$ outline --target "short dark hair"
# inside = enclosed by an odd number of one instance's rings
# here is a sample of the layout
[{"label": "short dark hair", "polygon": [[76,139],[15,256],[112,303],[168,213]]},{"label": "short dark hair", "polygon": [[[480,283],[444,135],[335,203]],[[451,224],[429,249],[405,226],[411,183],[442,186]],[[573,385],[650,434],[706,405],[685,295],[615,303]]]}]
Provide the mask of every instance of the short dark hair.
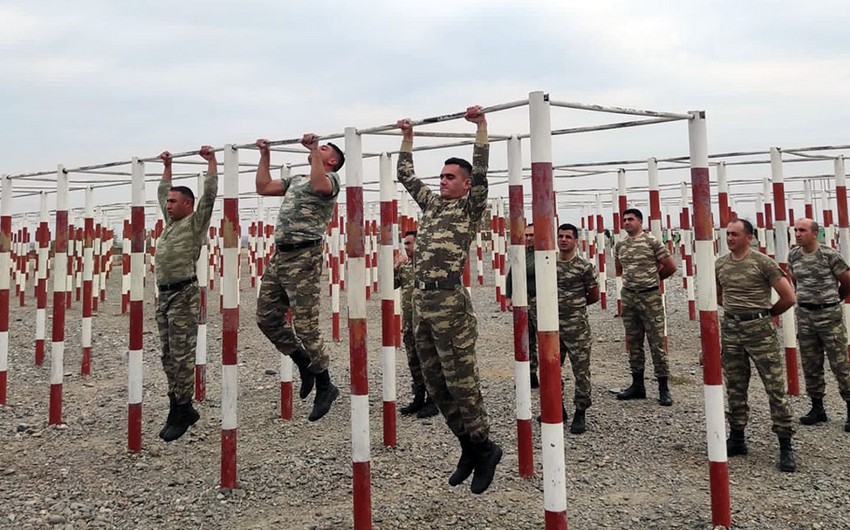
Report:
[{"label": "short dark hair", "polygon": [[328,142],[327,144],[335,151],[337,158],[337,163],[333,169],[335,172],[340,170],[343,166],[345,162],[345,156],[343,151],[336,145],[334,143]]},{"label": "short dark hair", "polygon": [[738,218],[738,219],[731,221],[730,224],[736,222],[740,222],[744,229],[746,235],[754,235],[754,228],[752,224],[749,220],[742,218]]},{"label": "short dark hair", "polygon": [[403,237],[412,236],[415,238],[417,235],[417,231],[415,230],[409,230],[405,232]]},{"label": "short dark hair", "polygon": [[565,224],[561,224],[558,228],[558,231],[567,230],[572,231],[574,236],[574,238],[578,239],[579,235],[578,234],[578,229],[575,225],[568,223],[563,223]]},{"label": "short dark hair", "polygon": [[185,186],[175,186],[171,187],[169,191],[174,191],[180,193],[184,196],[189,199],[194,203],[195,197],[193,191],[189,188]]},{"label": "short dark hair", "polygon": [[467,177],[471,176],[472,170],[472,166],[467,160],[460,158],[456,157],[452,157],[444,161],[444,165],[457,165],[463,169],[467,173]]},{"label": "short dark hair", "polygon": [[816,234],[820,233],[819,232],[820,227],[817,221],[810,219],[811,223],[811,231]]},{"label": "short dark hair", "polygon": [[625,217],[625,215],[630,214],[634,215],[638,220],[642,222],[643,221],[643,217],[642,213],[639,209],[635,208],[629,208],[623,211],[623,217]]}]

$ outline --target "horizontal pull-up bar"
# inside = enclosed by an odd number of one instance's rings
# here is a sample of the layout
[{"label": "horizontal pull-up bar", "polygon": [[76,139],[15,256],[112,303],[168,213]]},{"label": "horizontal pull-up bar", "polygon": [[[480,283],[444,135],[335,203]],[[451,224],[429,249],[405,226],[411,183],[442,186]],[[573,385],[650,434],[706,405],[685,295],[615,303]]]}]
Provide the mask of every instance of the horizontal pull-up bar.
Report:
[{"label": "horizontal pull-up bar", "polygon": [[551,106],[570,108],[581,110],[586,110],[611,113],[633,115],[653,117],[662,117],[671,118],[677,120],[689,120],[693,118],[693,115],[689,114],[653,111],[634,109],[622,107],[612,107],[600,105],[586,104],[571,102],[554,101],[548,100]]}]

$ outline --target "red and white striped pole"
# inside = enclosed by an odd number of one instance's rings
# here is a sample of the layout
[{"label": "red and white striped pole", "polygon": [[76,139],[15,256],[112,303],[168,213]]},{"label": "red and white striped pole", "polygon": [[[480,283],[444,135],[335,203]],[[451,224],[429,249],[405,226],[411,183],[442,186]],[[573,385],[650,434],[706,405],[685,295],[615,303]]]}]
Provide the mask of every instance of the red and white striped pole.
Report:
[{"label": "red and white striped pole", "polygon": [[[408,199],[405,195],[399,193],[398,187],[392,201],[392,230],[393,252],[394,257],[400,252],[405,252],[401,247],[401,240],[405,231],[415,229],[415,225],[409,214],[410,207]],[[401,303],[401,289],[399,288],[394,290],[394,324],[395,342],[396,348],[402,347],[402,335],[401,330],[402,326]],[[405,225],[400,226],[399,221],[399,213],[403,215],[402,219],[406,219]]]},{"label": "red and white striped pole", "polygon": [[[286,420],[291,420],[293,416],[293,364],[289,355],[279,353],[280,361],[280,418]],[[292,311],[290,307],[285,317],[290,326],[292,325]]]},{"label": "red and white striped pole", "polygon": [[717,165],[718,194],[719,216],[719,235],[720,255],[724,255],[729,252],[725,234],[726,228],[731,220],[730,217],[730,210],[728,192],[728,183],[726,173],[726,162],[720,161]]},{"label": "red and white striped pole", "polygon": [[823,188],[821,191],[822,205],[823,203],[822,211],[824,222],[825,245],[835,249],[835,233],[833,215],[829,193],[825,183],[823,183]]},{"label": "red and white striped pole", "polygon": [[[601,198],[599,194],[596,194],[596,222],[597,228],[595,249],[597,254],[597,259],[598,281],[600,288],[600,306],[603,310],[607,309],[607,283],[606,260],[606,237],[605,237]],[[593,244],[590,248],[593,249]],[[592,219],[592,213],[590,218]]]},{"label": "red and white striped pole", "polygon": [[492,199],[492,207],[495,229],[492,235],[495,252],[494,273],[496,292],[496,302],[499,306],[501,311],[506,311],[506,282],[505,269],[503,265],[504,261],[505,243],[504,236],[503,201],[500,199]]},{"label": "red and white striped pole", "polygon": [[238,151],[230,144],[226,144],[223,150],[224,163],[223,186],[223,235],[222,319],[221,430],[221,488],[235,489],[237,482],[237,427],[238,377],[237,350],[239,319],[239,209],[238,200],[239,184]]},{"label": "red and white striped pole", "polygon": [[[58,425],[62,423],[62,397],[64,370],[65,329],[65,291],[66,276],[62,274],[53,274],[53,310],[51,364],[49,413],[49,425]],[[54,265],[59,272],[66,267],[66,257],[68,233],[68,177],[63,167],[59,164],[56,177],[57,189],[55,224],[56,238],[54,244],[55,258]]]},{"label": "red and white striped pole", "polygon": [[348,162],[346,170],[346,211],[348,239],[346,243],[349,271],[348,316],[351,384],[351,420],[353,479],[353,517],[355,530],[372,530],[371,499],[370,446],[366,313],[363,198],[362,177],[362,155],[361,138],[353,127],[346,127],[345,132],[345,144]]},{"label": "red and white striped pole", "polygon": [[93,242],[92,297],[92,309],[93,313],[99,312],[99,301],[101,298],[101,287],[103,283],[103,271],[102,246],[102,227],[100,210],[98,207],[95,212],[94,223]]},{"label": "red and white striped pole", "polygon": [[[208,285],[209,263],[209,240],[205,233],[203,242],[200,247],[199,257],[196,263],[196,275],[198,280],[199,292],[198,322],[195,359],[195,387],[194,396],[196,401],[204,401],[206,396],[206,373],[208,346],[208,332],[207,327],[209,290]],[[204,173],[198,173],[198,189],[203,190]]]},{"label": "red and white striped pole", "polygon": [[394,253],[392,236],[393,212],[395,190],[390,157],[382,152],[379,164],[380,188],[380,218],[381,226],[377,268],[379,281],[378,288],[381,300],[381,319],[383,392],[383,432],[384,446],[396,447],[396,422],[397,388],[395,364],[396,355],[395,320]]},{"label": "red and white striped pole", "polygon": [[76,233],[70,235],[74,240],[74,247],[75,277],[74,281],[75,293],[75,298],[78,302],[82,300],[83,256],[83,249],[84,237],[83,220],[78,215]]},{"label": "red and white striped pole", "polygon": [[723,389],[716,293],[716,280],[714,266],[713,228],[711,220],[711,201],[705,112],[691,112],[693,117],[688,124],[691,172],[691,182],[693,197],[696,256],[700,278],[698,289],[701,346],[704,360],[703,368],[707,441],[709,464],[712,525],[731,528],[731,519],[728,464],[726,451]]},{"label": "red and white striped pole", "polygon": [[[789,232],[786,217],[784,178],[781,151],[773,146],[770,150],[771,172],[771,178],[773,182],[773,197],[775,205],[776,225],[776,259],[785,274],[788,275]],[[781,315],[782,328],[788,383],[788,394],[794,396],[799,396],[800,390],[798,371],[795,310],[793,306]]]},{"label": "red and white striped pole", "polygon": [[[843,155],[839,155],[834,161],[834,169],[836,192],[837,211],[839,231],[838,235],[839,243],[839,250],[845,262],[850,262],[850,220],[848,216],[847,194],[845,166],[845,160]],[[844,318],[845,326],[850,327],[850,296],[844,299]],[[848,336],[848,359],[850,359],[850,336]]]},{"label": "red and white striped pole", "polygon": [[129,206],[125,210],[125,217],[123,222],[122,241],[122,294],[121,313],[125,314],[129,311],[130,297],[131,269],[131,248],[132,230],[131,211]]},{"label": "red and white striped pole", "polygon": [[756,196],[756,224],[758,236],[758,244],[760,252],[767,255],[766,236],[763,195]]},{"label": "red and white striped pole", "polygon": [[[661,219],[661,209],[658,168],[657,159],[653,157],[647,160],[647,167],[649,190],[649,206],[650,232],[659,242],[663,241]],[[658,281],[662,304],[662,310],[664,315],[663,342],[665,351],[668,351],[667,302],[665,283],[662,279]],[[692,303],[689,298],[689,310]]]},{"label": "red and white striped pole", "polygon": [[371,204],[369,205],[364,204],[364,256],[365,298],[367,301],[371,300],[372,286],[372,270],[373,266],[372,259],[372,244],[371,233],[372,217],[373,213]]},{"label": "red and white striped pole", "polygon": [[[621,229],[621,222],[623,211],[627,208],[622,204],[621,197],[625,197],[625,171],[621,169],[618,172],[618,188],[612,191],[612,207],[614,222],[615,245],[622,239]],[[622,291],[623,283],[621,271],[615,271],[615,278],[616,316],[622,317]],[[626,347],[628,348],[627,342]]]},{"label": "red and white striped pole", "polygon": [[[770,179],[764,177],[763,182],[764,212],[765,220],[765,237],[766,239],[765,246],[768,256],[775,260],[776,258],[776,250],[774,224],[772,194]],[[771,164],[773,163],[771,159]]]},{"label": "red and white striped pole", "polygon": [[[339,225],[339,238],[338,242],[339,256],[339,290],[341,292],[346,290],[346,267],[347,253],[346,249],[347,245],[347,233],[346,226],[348,213],[344,214],[346,215],[340,214]],[[338,342],[341,339],[337,338]]]},{"label": "red and white striped pole", "polygon": [[477,280],[479,286],[483,286],[484,282],[484,272],[483,249],[482,243],[481,230],[480,225],[476,233],[475,246],[476,244],[476,262]]},{"label": "red and white striped pole", "polygon": [[804,211],[805,217],[816,220],[814,216],[814,211],[812,197],[812,185],[810,180],[804,180]]},{"label": "red and white striped pole", "polygon": [[43,364],[45,353],[46,316],[47,298],[47,278],[50,237],[48,225],[47,193],[43,190],[40,194],[40,211],[39,226],[37,231],[38,249],[38,264],[36,278],[36,306],[35,347],[35,364],[39,366]]},{"label": "red and white striped pole", "polygon": [[93,213],[94,203],[92,186],[87,186],[85,192],[85,204],[83,260],[83,297],[82,320],[81,339],[82,351],[81,376],[89,375],[91,370],[92,336],[92,315],[94,294],[93,289],[94,259],[94,224]]},{"label": "red and white striped pole", "polygon": [[142,446],[143,369],[144,336],[144,278],[146,273],[145,262],[145,181],[144,163],[134,157],[131,163],[132,184],[129,229],[129,302],[128,392],[128,451],[140,453]]},{"label": "red and white striped pole", "polygon": [[506,237],[505,206],[503,198],[497,199],[497,209],[499,213],[498,221],[499,225],[499,231],[498,238],[500,246],[499,265],[499,276],[501,283],[501,291],[499,301],[500,311],[504,312],[507,311],[506,280],[507,276],[506,263]]},{"label": "red and white striped pole", "polygon": [[11,217],[12,181],[9,177],[3,176],[2,181],[2,188],[0,196],[0,405],[7,405],[8,369],[9,335],[9,321],[11,274]]},{"label": "red and white striped pole", "polygon": [[533,476],[532,413],[532,404],[530,380],[528,305],[526,270],[524,199],[524,192],[522,180],[522,164],[520,139],[514,135],[508,141],[508,174],[509,196],[510,234],[509,258],[512,272],[512,291],[515,381],[517,432],[517,448],[519,475],[525,478]]},{"label": "red and white striped pole", "polygon": [[[697,320],[696,309],[693,261],[693,246],[691,240],[692,235],[690,223],[691,217],[690,210],[688,206],[689,200],[687,189],[687,184],[683,182],[681,185],[682,205],[681,238],[683,253],[683,259],[684,285],[687,295],[689,320]],[[713,246],[713,230],[712,228],[711,240]]]},{"label": "red and white striped pole", "polygon": [[557,254],[552,227],[554,223],[552,156],[550,110],[548,101],[542,92],[532,92],[529,96],[530,134],[532,178],[532,208],[535,227],[535,249],[536,295],[538,315],[538,347],[540,366],[541,436],[543,461],[545,526],[546,530],[566,530],[566,480],[562,405],[561,371],[558,337],[559,329],[556,272],[556,262]]},{"label": "red and white striped pole", "polygon": [[335,343],[340,341],[340,291],[341,287],[340,282],[342,265],[340,260],[341,254],[339,249],[340,243],[340,219],[338,203],[335,202],[333,218],[331,225],[330,248],[330,263],[332,318],[332,339]]}]

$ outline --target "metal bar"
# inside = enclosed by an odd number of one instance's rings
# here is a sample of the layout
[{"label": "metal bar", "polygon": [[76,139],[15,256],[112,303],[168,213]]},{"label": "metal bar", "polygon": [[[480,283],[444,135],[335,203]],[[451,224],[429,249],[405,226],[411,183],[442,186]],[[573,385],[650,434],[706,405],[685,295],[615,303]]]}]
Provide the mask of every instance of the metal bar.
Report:
[{"label": "metal bar", "polygon": [[[462,118],[466,115],[465,109],[464,111],[431,117],[412,121],[412,125],[414,126],[444,122]],[[516,101],[482,108],[482,112],[489,113],[524,106],[528,104],[528,99]],[[397,124],[391,124],[363,129],[358,129],[357,133],[362,135],[371,134],[397,129]]]},{"label": "metal bar", "polygon": [[611,113],[632,115],[656,117],[665,117],[680,120],[688,120],[692,119],[692,115],[685,113],[678,113],[655,111],[644,110],[621,107],[612,107],[600,105],[586,104],[571,102],[550,101],[549,102],[552,106]]}]

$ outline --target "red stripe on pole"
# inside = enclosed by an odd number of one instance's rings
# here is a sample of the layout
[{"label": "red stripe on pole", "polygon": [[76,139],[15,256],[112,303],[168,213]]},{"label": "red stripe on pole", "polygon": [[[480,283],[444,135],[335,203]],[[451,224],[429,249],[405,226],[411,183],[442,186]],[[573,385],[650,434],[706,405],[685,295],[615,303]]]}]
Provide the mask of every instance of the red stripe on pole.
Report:
[{"label": "red stripe on pole", "polygon": [[526,478],[532,477],[534,473],[532,427],[531,420],[523,420],[517,419],[517,437],[518,467],[520,476]]},{"label": "red stripe on pole", "polygon": [[513,307],[514,341],[515,361],[529,361],[529,348],[528,325],[528,306]]},{"label": "red stripe on pole", "polygon": [[222,365],[237,365],[237,338],[239,323],[239,307],[234,308],[222,308]]},{"label": "red stripe on pole", "polygon": [[372,519],[371,510],[371,488],[370,479],[371,475],[370,462],[353,462],[353,498],[354,528],[371,528]]},{"label": "red stripe on pole", "polygon": [[561,375],[559,353],[559,336],[558,331],[537,331],[538,343],[540,379],[541,411],[541,422],[554,424],[563,422],[562,411],[563,413]]},{"label": "red stripe on pole", "polygon": [[566,511],[560,512],[545,511],[544,522],[546,530],[567,530]]},{"label": "red stripe on pole", "polygon": [[730,496],[728,462],[709,462],[709,467],[711,491],[711,503],[713,518],[712,524],[722,526],[726,528],[731,528]]},{"label": "red stripe on pole", "polygon": [[140,452],[142,447],[142,403],[130,403],[128,406],[128,450],[132,452]]},{"label": "red stripe on pole", "polygon": [[237,485],[236,478],[236,471],[237,429],[221,430],[221,482],[220,484],[222,488],[234,489]]},{"label": "red stripe on pole", "polygon": [[365,319],[349,319],[349,346],[350,350],[351,382],[351,393],[355,395],[368,395],[368,376],[367,363],[366,332],[367,328]]}]

